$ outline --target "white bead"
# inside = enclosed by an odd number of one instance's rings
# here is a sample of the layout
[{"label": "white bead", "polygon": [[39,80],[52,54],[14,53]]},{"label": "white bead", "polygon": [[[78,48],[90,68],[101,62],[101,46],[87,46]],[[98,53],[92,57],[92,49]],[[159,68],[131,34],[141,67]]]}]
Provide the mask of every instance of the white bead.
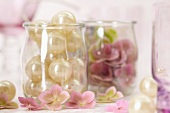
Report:
[{"label": "white bead", "polygon": [[55,59],[57,60],[52,60],[54,61],[50,64],[49,69],[49,74],[51,78],[55,81],[60,83],[69,79],[72,73],[72,67],[69,62],[63,59]]},{"label": "white bead", "polygon": [[83,46],[82,39],[81,35],[74,30],[68,34],[67,35],[66,39],[67,43],[67,50],[70,52],[74,52],[78,49]]},{"label": "white bead", "polygon": [[144,94],[152,98],[155,98],[157,94],[157,83],[152,79],[154,78],[148,77],[146,78],[145,78],[141,81],[140,86],[140,91]]},{"label": "white bead", "polygon": [[[34,82],[39,82],[42,78],[42,73],[43,69],[42,71],[42,65],[40,57],[40,55],[36,56],[34,56],[27,64],[25,68],[25,71],[28,77]],[[48,68],[46,62],[45,64],[45,69],[46,67],[45,72],[46,76],[48,76],[48,72],[47,74]]]},{"label": "white bead", "polygon": [[54,16],[53,17],[51,21],[52,24],[72,24],[76,23],[76,19],[74,15],[70,12],[66,11],[62,11],[60,12]]},{"label": "white bead", "polygon": [[155,113],[156,107],[153,101],[153,100],[146,96],[142,94],[139,94],[135,96],[130,100],[129,107],[129,113]]},{"label": "white bead", "polygon": [[51,53],[55,54],[59,54],[63,52],[64,52],[64,51],[66,47],[66,39],[64,35],[62,33],[58,32],[52,32],[49,34],[48,45],[48,52]]},{"label": "white bead", "polygon": [[10,101],[15,97],[16,91],[15,86],[13,85],[14,84],[8,81],[1,81],[0,84],[0,94],[6,94],[8,97],[8,101]]}]

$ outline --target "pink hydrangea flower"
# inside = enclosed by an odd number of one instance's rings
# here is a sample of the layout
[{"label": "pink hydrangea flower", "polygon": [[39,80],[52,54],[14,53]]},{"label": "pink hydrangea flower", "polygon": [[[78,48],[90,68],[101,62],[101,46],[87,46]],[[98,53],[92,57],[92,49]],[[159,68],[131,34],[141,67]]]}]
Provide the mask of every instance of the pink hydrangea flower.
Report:
[{"label": "pink hydrangea flower", "polygon": [[8,100],[8,96],[5,94],[0,94],[0,110],[3,109],[14,109],[18,108],[18,107],[17,103],[13,102],[9,102]]},{"label": "pink hydrangea flower", "polygon": [[108,88],[105,93],[99,93],[98,91],[97,96],[97,101],[102,102],[108,102],[108,101],[112,102],[123,97],[123,96],[122,92],[115,90],[117,89],[113,86],[112,86]]},{"label": "pink hydrangea flower", "polygon": [[28,108],[30,110],[35,110],[33,111],[38,110],[39,110],[43,108],[43,105],[36,104],[38,103],[32,98],[30,98],[18,97],[19,102],[22,104],[21,107],[26,108]]},{"label": "pink hydrangea flower", "polygon": [[62,91],[62,89],[59,85],[55,85],[53,86],[48,90],[46,90],[39,95],[38,98],[48,109],[53,110],[60,110],[62,108],[62,104],[64,104],[70,97],[69,93],[66,91]]},{"label": "pink hydrangea flower", "polygon": [[78,92],[72,92],[71,96],[70,101],[66,103],[66,107],[69,108],[75,108],[73,109],[81,108],[86,109],[90,108],[94,108],[96,103],[94,99],[95,98],[95,94],[94,93],[90,91],[87,91],[82,94]]},{"label": "pink hydrangea flower", "polygon": [[128,102],[125,100],[118,100],[115,104],[106,106],[105,110],[108,112],[119,113],[128,113]]}]

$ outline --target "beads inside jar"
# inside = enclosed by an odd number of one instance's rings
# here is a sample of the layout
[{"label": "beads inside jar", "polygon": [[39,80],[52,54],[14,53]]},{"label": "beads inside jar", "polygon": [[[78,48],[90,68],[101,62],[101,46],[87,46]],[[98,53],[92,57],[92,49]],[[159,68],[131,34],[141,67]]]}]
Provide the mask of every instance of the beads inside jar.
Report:
[{"label": "beads inside jar", "polygon": [[75,91],[81,92],[86,90],[87,86],[87,76],[86,67],[87,61],[85,43],[82,35],[82,31],[83,25],[76,23],[75,16],[71,13],[62,11],[57,14],[52,18],[51,23],[46,22],[42,21],[38,21],[31,23],[25,23],[24,26],[28,32],[27,37],[28,39],[24,47],[24,50],[22,54],[23,70],[23,87],[25,96],[30,97],[36,97],[43,91],[47,89],[56,84],[60,85],[64,89],[70,92]]}]

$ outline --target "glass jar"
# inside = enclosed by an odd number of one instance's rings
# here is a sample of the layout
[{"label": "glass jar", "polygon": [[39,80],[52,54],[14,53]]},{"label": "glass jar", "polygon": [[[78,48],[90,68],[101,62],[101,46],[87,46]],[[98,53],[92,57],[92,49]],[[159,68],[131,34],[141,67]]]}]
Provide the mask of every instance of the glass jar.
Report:
[{"label": "glass jar", "polygon": [[[107,21],[87,21],[89,22],[85,22],[86,32],[85,34],[87,42],[89,59],[88,66],[88,72],[89,90],[95,91],[97,99],[99,102],[100,100],[98,97],[101,93],[107,92],[107,89],[113,86],[118,90],[116,91],[120,91],[124,94],[122,95],[127,95],[131,94],[135,86],[136,72],[137,51],[137,47],[136,42],[134,31],[134,23],[136,22],[127,22]],[[111,102],[114,100],[101,100],[103,101],[107,102]]]},{"label": "glass jar", "polygon": [[83,24],[54,24],[56,25],[50,24],[41,24],[43,25],[27,22],[23,24],[26,31],[26,38],[24,46],[22,52],[22,69],[23,75],[22,80],[24,95],[27,97],[36,97],[43,91],[47,89],[56,84],[57,84],[70,93],[73,91],[84,92],[87,88],[87,53],[84,38],[83,28]]}]

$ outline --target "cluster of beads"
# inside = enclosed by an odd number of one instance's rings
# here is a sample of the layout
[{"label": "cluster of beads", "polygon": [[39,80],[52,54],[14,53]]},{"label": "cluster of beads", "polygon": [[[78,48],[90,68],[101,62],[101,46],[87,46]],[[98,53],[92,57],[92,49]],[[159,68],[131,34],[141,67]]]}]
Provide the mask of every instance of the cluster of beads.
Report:
[{"label": "cluster of beads", "polygon": [[[52,29],[45,29],[48,35],[48,38],[46,46],[47,50],[45,59],[46,60],[42,61],[42,55],[40,54],[37,55],[32,57],[27,63],[25,67],[25,72],[29,79],[27,81],[24,85],[25,95],[27,96],[31,96],[35,97],[39,95],[40,93],[46,89],[50,88],[52,85],[57,84],[64,88],[66,90],[70,92],[73,91],[77,91],[81,92],[86,89],[84,88],[86,87],[82,81],[86,75],[85,70],[86,72],[85,62],[84,58],[80,55],[84,54],[79,52],[82,51],[83,44],[83,40],[82,37],[80,33],[75,26],[76,26],[76,19],[74,15],[72,13],[63,11],[57,14],[52,18],[51,23],[48,23],[44,21],[36,21],[32,23],[40,26],[45,25],[52,25],[56,26]],[[41,50],[42,50],[43,42],[43,29],[35,28],[33,29],[29,29],[29,36],[39,48]],[[60,27],[55,27],[58,26]]]}]

